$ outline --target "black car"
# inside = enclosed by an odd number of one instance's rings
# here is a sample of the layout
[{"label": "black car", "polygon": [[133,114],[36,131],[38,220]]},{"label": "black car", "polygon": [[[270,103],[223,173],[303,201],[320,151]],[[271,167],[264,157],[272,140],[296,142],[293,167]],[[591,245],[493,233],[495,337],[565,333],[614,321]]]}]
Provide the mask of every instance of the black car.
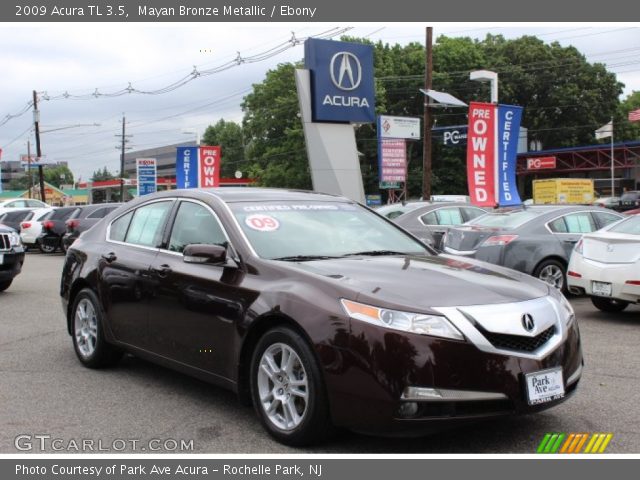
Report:
[{"label": "black car", "polygon": [[65,223],[66,227],[66,231],[62,238],[61,244],[63,251],[66,251],[69,247],[79,236],[83,232],[90,228],[109,213],[119,207],[122,203],[110,203],[106,204],[94,204],[79,207],[69,218]]},{"label": "black car", "polygon": [[0,292],[6,290],[11,284],[14,277],[18,275],[21,271],[25,256],[24,249],[21,242],[19,234],[12,228],[0,225]]},{"label": "black car", "polygon": [[29,217],[32,213],[32,209],[22,209],[16,210],[8,211],[1,215],[0,216],[0,224],[10,227],[15,230],[19,232],[20,230],[20,224]]},{"label": "black car", "polygon": [[42,231],[36,240],[36,244],[42,253],[52,253],[62,247],[62,238],[67,229],[65,222],[81,208],[77,206],[71,207],[63,207],[57,208],[48,214],[42,221]]},{"label": "black car", "polygon": [[584,233],[589,233],[600,229],[611,223],[622,219],[623,215],[604,208],[588,206],[541,206],[507,209],[488,213],[458,227],[451,228],[444,239],[443,246],[446,253],[470,257],[511,268],[534,276],[562,290],[566,290],[566,275],[568,262],[574,247]]},{"label": "black car", "polygon": [[[580,335],[572,307],[558,290],[528,275],[482,262],[439,254],[389,220],[346,198],[309,192],[250,188],[222,188],[206,190],[188,189],[160,192],[129,201],[79,237],[67,251],[61,278],[62,305],[76,357],[86,367],[97,368],[115,364],[125,351],[235,391],[243,402],[252,403],[266,431],[285,444],[302,445],[326,439],[336,426],[380,434],[425,434],[440,428],[501,415],[537,412],[557,405],[575,393],[583,371]],[[146,408],[141,404],[130,404],[129,409]]]},{"label": "black car", "polygon": [[629,191],[624,193],[620,199],[619,204],[617,210],[621,211],[625,211],[640,208],[640,191]]}]

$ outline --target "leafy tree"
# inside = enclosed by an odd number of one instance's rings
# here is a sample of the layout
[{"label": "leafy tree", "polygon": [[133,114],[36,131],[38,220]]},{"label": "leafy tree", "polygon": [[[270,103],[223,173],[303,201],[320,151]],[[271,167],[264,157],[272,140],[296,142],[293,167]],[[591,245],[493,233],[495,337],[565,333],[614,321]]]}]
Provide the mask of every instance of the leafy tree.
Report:
[{"label": "leafy tree", "polygon": [[73,174],[67,166],[60,165],[53,167],[45,167],[43,172],[44,180],[54,186],[59,188],[63,184],[74,184],[74,178]]},{"label": "leafy tree", "polygon": [[[640,99],[636,92],[621,106],[618,100],[623,86],[603,64],[590,64],[575,47],[563,47],[557,43],[548,44],[530,35],[509,41],[500,35],[488,35],[484,40],[439,36],[433,50],[433,88],[454,95],[467,103],[474,100],[488,101],[488,87],[468,79],[471,70],[486,69],[499,72],[500,103],[524,106],[523,126],[529,128],[529,140],[539,140],[545,148],[563,147],[594,143],[593,131],[608,121],[613,114],[620,122]],[[260,178],[260,183],[268,186],[310,188],[311,184],[296,94],[293,64],[283,64],[268,72],[264,81],[254,86],[254,91],[245,97],[243,126],[252,173]],[[376,84],[376,101],[378,113],[405,116],[422,116],[424,99],[418,89],[424,85],[424,48],[422,44],[392,45],[373,43]],[[444,147],[436,141],[433,146],[433,193],[467,193],[465,149],[460,147]],[[357,127],[356,133],[365,190],[369,192],[377,191],[378,176],[376,126],[369,124]],[[411,196],[420,196],[422,173],[422,142],[410,142],[408,150],[409,172],[408,187]],[[436,126],[467,124],[467,111],[463,109],[433,109]],[[638,138],[637,125],[627,125],[628,138]],[[346,37],[342,40],[372,44],[369,40]]]},{"label": "leafy tree", "polygon": [[91,177],[91,181],[101,181],[112,180],[116,178],[116,176],[108,170],[106,166],[104,166],[102,170],[98,169],[99,170],[94,171]]},{"label": "leafy tree", "polygon": [[244,138],[241,125],[234,122],[221,119],[214,125],[207,127],[202,140],[203,145],[215,146],[217,145],[221,146],[222,159],[221,160],[221,176],[224,178],[229,178],[234,176],[235,171],[239,170],[241,171],[246,168]]}]

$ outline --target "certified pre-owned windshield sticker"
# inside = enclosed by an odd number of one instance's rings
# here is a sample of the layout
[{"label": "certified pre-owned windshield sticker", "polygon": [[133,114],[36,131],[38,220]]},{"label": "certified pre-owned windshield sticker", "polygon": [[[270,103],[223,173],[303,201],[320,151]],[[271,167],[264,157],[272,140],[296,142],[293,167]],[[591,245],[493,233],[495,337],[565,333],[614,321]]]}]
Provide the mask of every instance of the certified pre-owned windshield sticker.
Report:
[{"label": "certified pre-owned windshield sticker", "polygon": [[278,220],[272,216],[259,214],[255,214],[253,215],[249,215],[245,220],[245,224],[252,229],[257,231],[264,232],[270,232],[279,229],[280,225]]},{"label": "certified pre-owned windshield sticker", "polygon": [[279,205],[275,205],[252,205],[243,207],[244,212],[274,211],[324,211],[331,210],[329,211],[342,210],[353,210],[353,205],[343,204],[328,205],[324,204],[301,204]]}]

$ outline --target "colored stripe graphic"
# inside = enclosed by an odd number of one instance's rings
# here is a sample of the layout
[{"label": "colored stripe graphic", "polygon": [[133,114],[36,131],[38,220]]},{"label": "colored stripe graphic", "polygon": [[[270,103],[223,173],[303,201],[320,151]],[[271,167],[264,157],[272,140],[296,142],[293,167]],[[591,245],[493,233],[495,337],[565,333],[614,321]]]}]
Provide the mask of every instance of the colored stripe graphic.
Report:
[{"label": "colored stripe graphic", "polygon": [[586,433],[555,433],[546,433],[542,440],[538,446],[536,452],[540,454],[553,454],[558,453],[563,454],[594,453],[604,453],[613,437],[613,433],[596,433],[592,434]]}]

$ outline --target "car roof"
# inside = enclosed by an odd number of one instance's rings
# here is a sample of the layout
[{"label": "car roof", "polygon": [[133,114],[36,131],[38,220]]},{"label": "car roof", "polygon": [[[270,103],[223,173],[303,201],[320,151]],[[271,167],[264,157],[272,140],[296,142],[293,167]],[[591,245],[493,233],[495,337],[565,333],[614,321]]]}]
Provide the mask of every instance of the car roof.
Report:
[{"label": "car roof", "polygon": [[[196,190],[206,194],[210,194],[216,196],[226,203],[260,201],[319,201],[342,202],[351,202],[351,200],[341,196],[302,190],[293,190],[270,188],[240,187],[220,187],[222,188],[200,189],[190,189],[191,191]],[[174,195],[181,190],[170,190]]]}]

